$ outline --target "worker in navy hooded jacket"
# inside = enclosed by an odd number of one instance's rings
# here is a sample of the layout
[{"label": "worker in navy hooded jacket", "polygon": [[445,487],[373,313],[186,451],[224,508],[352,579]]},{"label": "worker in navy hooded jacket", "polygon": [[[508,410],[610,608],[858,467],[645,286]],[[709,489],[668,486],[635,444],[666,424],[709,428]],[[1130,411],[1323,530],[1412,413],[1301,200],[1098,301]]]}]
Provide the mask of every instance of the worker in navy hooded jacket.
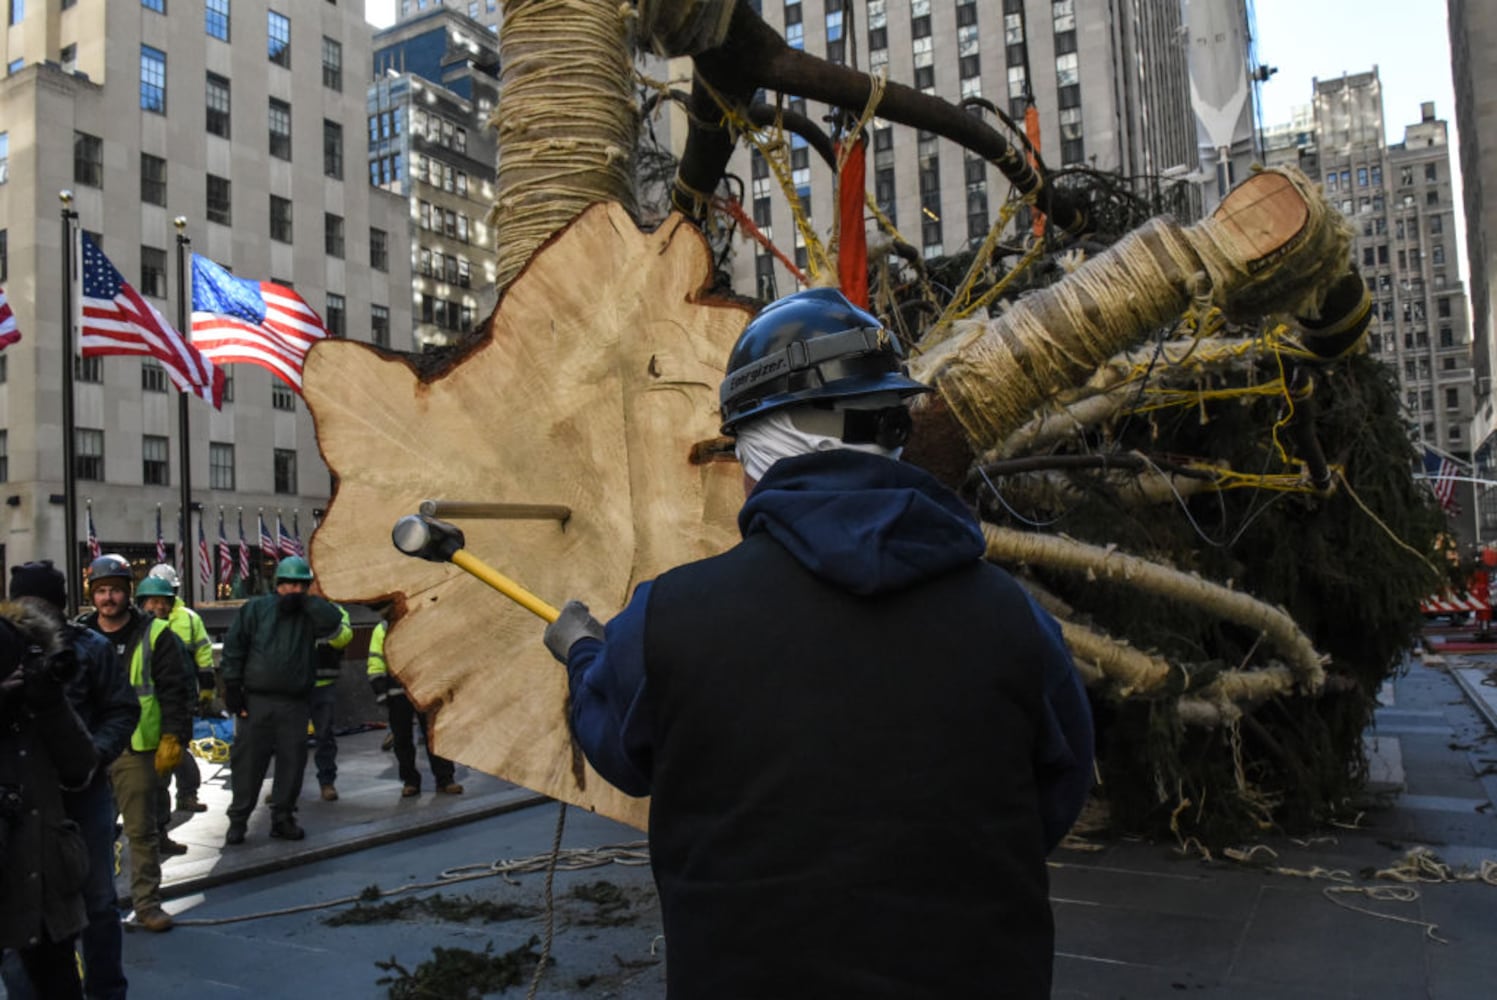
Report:
[{"label": "worker in navy hooded jacket", "polygon": [[904,401],[928,388],[906,376],[897,345],[875,319],[832,289],[791,294],[760,311],[735,345],[722,391],[724,433],[734,435],[749,494],[738,519],[743,541],[725,554],[682,566],[642,585],[606,629],[574,600],[546,631],[545,644],[569,669],[571,729],[595,770],[630,795],[652,795],[649,845],[664,918],[668,989],[673,1000],[780,997],[1045,997],[1050,989],[1054,939],[1044,860],[1074,822],[1089,791],[1093,748],[1090,708],[1057,626],[1006,572],[984,561],[984,536],[965,504],[929,475],[897,460],[911,425]]}]

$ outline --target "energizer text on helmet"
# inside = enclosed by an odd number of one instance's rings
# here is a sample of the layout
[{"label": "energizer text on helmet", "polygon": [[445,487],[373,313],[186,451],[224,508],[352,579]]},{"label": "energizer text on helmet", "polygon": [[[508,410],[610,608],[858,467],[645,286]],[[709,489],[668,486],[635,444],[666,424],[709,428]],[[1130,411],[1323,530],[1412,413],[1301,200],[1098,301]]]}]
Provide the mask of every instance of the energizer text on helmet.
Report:
[{"label": "energizer text on helmet", "polygon": [[759,481],[774,463],[785,458],[840,449],[849,449],[898,460],[903,449],[887,449],[871,443],[847,444],[835,436],[803,431],[796,426],[792,418],[793,410],[778,410],[748,422],[738,428],[735,443],[735,450],[746,474],[755,481]]},{"label": "energizer text on helmet", "polygon": [[[854,372],[859,375],[869,371],[883,372],[895,370],[899,363],[897,351],[885,330],[876,328],[855,328],[802,341],[792,341],[779,351],[727,374],[720,386],[720,399],[724,404],[747,391],[807,369],[838,364],[846,365],[850,360],[872,355],[877,359],[872,366],[865,364]],[[830,372],[819,372],[822,384],[853,373],[834,366]]]}]

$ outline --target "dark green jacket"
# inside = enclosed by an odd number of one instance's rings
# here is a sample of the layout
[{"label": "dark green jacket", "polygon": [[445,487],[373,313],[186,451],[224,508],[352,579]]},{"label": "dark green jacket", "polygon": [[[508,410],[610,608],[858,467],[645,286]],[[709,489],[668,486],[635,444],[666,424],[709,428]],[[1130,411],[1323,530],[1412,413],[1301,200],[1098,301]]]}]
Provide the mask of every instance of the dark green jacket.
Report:
[{"label": "dark green jacket", "polygon": [[295,696],[308,695],[314,687],[317,663],[316,639],[336,635],[342,626],[342,615],[338,607],[319,596],[307,594],[301,611],[289,614],[280,610],[279,595],[269,594],[251,600],[241,607],[224,640],[221,663],[224,685],[241,685],[246,692]]}]

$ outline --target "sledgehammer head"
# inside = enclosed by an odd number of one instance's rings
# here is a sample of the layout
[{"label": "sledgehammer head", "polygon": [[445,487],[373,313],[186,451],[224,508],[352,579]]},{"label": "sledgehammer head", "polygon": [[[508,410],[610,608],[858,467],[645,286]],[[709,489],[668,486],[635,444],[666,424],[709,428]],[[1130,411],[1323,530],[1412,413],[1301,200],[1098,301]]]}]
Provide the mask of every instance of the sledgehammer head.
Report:
[{"label": "sledgehammer head", "polygon": [[392,541],[396,548],[405,554],[435,562],[450,562],[454,554],[465,547],[465,538],[460,529],[449,523],[427,515],[409,515],[398,519],[392,530]]}]

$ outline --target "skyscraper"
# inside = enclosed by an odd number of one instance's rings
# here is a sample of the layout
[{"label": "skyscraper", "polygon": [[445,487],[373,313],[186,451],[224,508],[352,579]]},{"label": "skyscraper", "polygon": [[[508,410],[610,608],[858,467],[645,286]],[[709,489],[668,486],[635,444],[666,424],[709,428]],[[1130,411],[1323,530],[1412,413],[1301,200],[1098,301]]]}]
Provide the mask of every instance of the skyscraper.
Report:
[{"label": "skyscraper", "polygon": [[[406,229],[406,203],[370,186],[359,153],[365,129],[365,83],[370,77],[371,45],[361,0],[319,4],[215,0],[169,8],[163,0],[94,0],[83,4],[10,4],[10,71],[0,86],[0,275],[25,337],[0,355],[0,494],[5,495],[6,562],[64,557],[62,365],[69,361],[63,332],[59,189],[71,189],[79,226],[89,231],[128,281],[173,322],[177,316],[174,216],[184,216],[192,247],[242,276],[293,285],[336,335],[370,339],[379,328],[395,348],[411,346],[408,255],[389,252],[389,234]],[[158,364],[133,357],[75,358],[78,494],[91,500],[105,549],[154,560],[156,504],[177,510],[181,479],[175,399]],[[229,398],[220,413],[189,400],[192,497],[195,504],[300,509],[308,516],[328,500],[329,482],[305,407],[291,388],[256,366],[233,365]]]},{"label": "skyscraper", "polygon": [[[1472,457],[1473,378],[1465,296],[1455,244],[1451,153],[1446,122],[1437,117],[1433,103],[1422,104],[1420,121],[1405,125],[1403,141],[1387,145],[1380,78],[1374,70],[1314,81],[1312,132],[1303,120],[1264,130],[1269,162],[1296,162],[1311,176],[1322,182],[1326,196],[1355,228],[1352,255],[1373,297],[1373,320],[1368,339],[1368,350],[1396,374],[1411,436],[1441,451],[1466,460]],[[1471,511],[1469,485],[1456,491],[1463,509]],[[1469,516],[1458,528],[1474,524]]]},{"label": "skyscraper", "polygon": [[407,199],[412,224],[402,229],[401,251],[409,250],[413,273],[412,309],[416,343],[421,346],[446,344],[487,319],[496,301],[494,239],[486,218],[493,201],[496,158],[495,137],[487,123],[498,97],[498,43],[494,33],[453,6],[433,5],[375,34],[374,79],[368,86],[369,182]]},{"label": "skyscraper", "polygon": [[[1052,169],[1076,167],[1133,177],[1194,174],[1198,165],[1197,143],[1179,4],[1115,4],[1092,0],[756,0],[763,19],[794,47],[901,82],[956,103],[975,98],[990,102],[1021,124],[1030,97],[1039,111],[1042,156]],[[874,119],[868,170],[869,184],[878,205],[907,241],[928,257],[955,253],[983,239],[1007,195],[1008,184],[988,162],[928,133]],[[757,153],[740,149],[729,168],[750,186],[744,197],[755,224],[804,267],[808,255],[790,214],[790,203]],[[789,152],[794,194],[820,231],[829,231],[834,204],[831,171],[796,137]],[[741,242],[733,266],[735,288],[768,296],[794,290],[787,271],[768,253]],[[791,99],[786,104],[818,121],[826,111]],[[971,109],[1001,128],[992,113]]]},{"label": "skyscraper", "polygon": [[[1492,393],[1493,364],[1497,322],[1493,298],[1497,285],[1497,206],[1497,103],[1490,98],[1497,89],[1497,6],[1483,0],[1448,0],[1448,18],[1457,121],[1460,135],[1460,155],[1470,280],[1470,292],[1476,395],[1473,434],[1478,472],[1486,478],[1497,478],[1497,410]],[[1482,537],[1489,539],[1497,532],[1497,491],[1488,489],[1481,491]]]}]

